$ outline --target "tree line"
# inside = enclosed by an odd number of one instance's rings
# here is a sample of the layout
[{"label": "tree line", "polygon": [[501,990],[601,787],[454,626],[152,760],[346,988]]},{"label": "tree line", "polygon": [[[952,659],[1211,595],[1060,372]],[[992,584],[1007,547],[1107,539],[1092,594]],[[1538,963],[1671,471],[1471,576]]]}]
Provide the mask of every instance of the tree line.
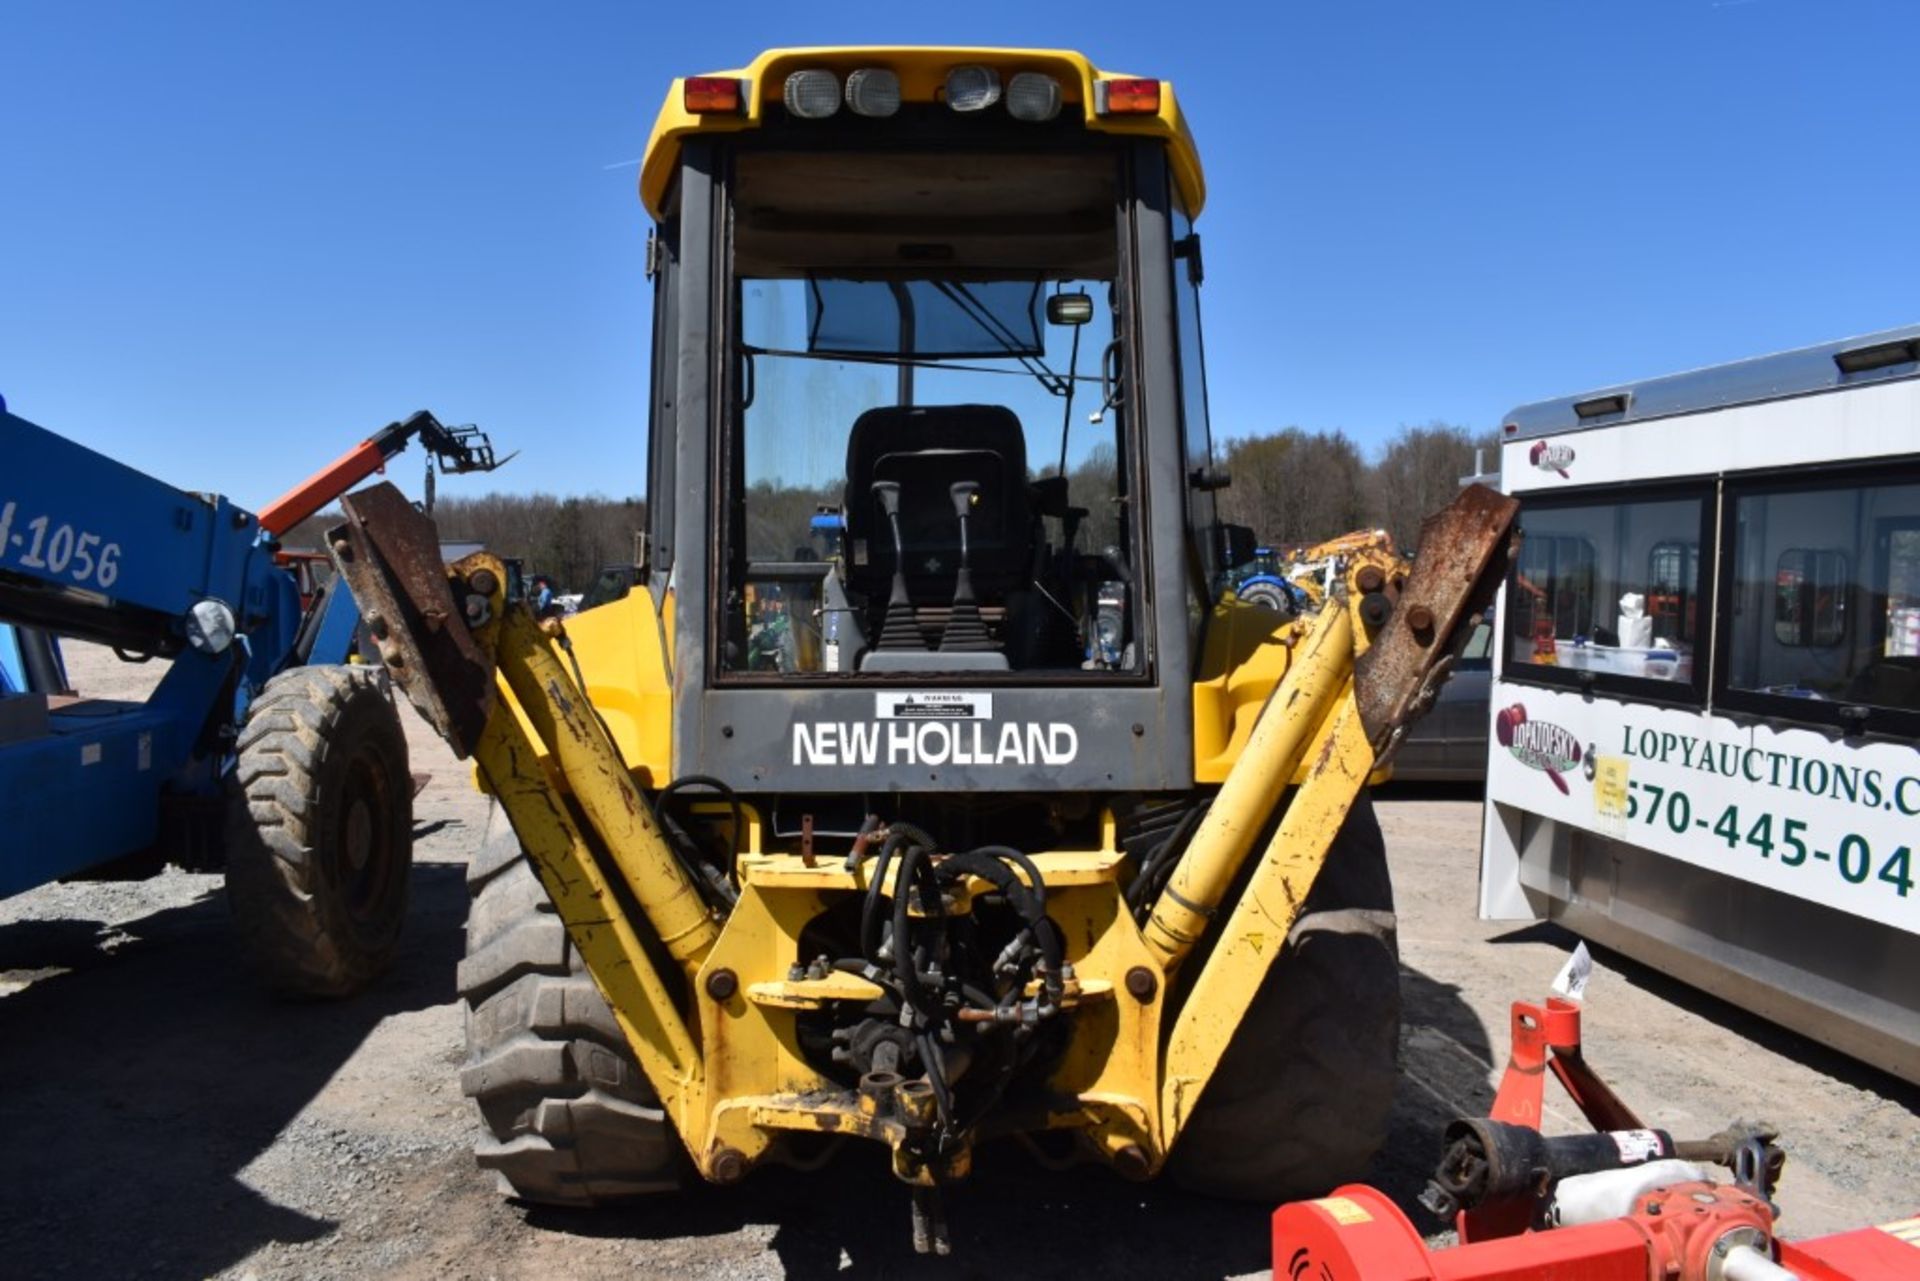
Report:
[{"label": "tree line", "polygon": [[[1496,466],[1498,435],[1438,424],[1403,429],[1370,461],[1344,432],[1309,432],[1296,427],[1222,442],[1217,460],[1232,481],[1217,497],[1221,520],[1251,527],[1263,545],[1309,544],[1360,528],[1386,528],[1402,551],[1415,551],[1420,519],[1450,501],[1481,447],[1488,467]],[[646,503],[640,498],[490,493],[478,496],[441,495],[432,513],[444,541],[477,541],[503,557],[522,559],[528,572],[550,574],[562,591],[585,591],[603,566],[632,563],[636,535],[646,527]],[[838,488],[783,487],[760,481],[749,490],[746,503],[749,555],[784,560],[806,545],[809,519],[818,506],[838,503]],[[1079,545],[1092,550],[1116,538],[1114,494],[1118,479],[1110,447],[1085,459],[1068,477],[1073,501],[1090,509]],[[320,546],[325,529],[341,520],[336,511],[311,518],[282,540],[289,547]]]},{"label": "tree line", "polygon": [[1457,426],[1436,424],[1401,429],[1371,462],[1344,432],[1311,432],[1295,427],[1225,442],[1218,461],[1232,481],[1217,497],[1221,520],[1251,527],[1262,543],[1275,546],[1309,544],[1361,528],[1386,528],[1402,552],[1416,551],[1420,521],[1453,499],[1462,478],[1473,473],[1477,446],[1489,470],[1497,468],[1498,432],[1475,433]]},{"label": "tree line", "polygon": [[[440,494],[431,513],[443,542],[477,542],[501,557],[521,560],[528,574],[544,573],[552,578],[561,592],[580,592],[590,586],[604,566],[633,563],[636,535],[646,528],[646,503],[639,497],[614,499],[599,495],[561,496],[547,493],[515,494],[497,492],[474,496]],[[314,516],[288,533],[281,543],[288,547],[322,547],[325,531],[341,522],[341,513],[334,511]]]}]

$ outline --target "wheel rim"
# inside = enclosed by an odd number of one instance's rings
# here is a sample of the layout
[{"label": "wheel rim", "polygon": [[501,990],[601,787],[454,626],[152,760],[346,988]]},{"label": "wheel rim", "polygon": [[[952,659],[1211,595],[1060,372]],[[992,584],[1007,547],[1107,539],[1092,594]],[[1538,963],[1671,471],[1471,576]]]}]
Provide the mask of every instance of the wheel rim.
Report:
[{"label": "wheel rim", "polygon": [[356,934],[378,936],[390,923],[389,905],[400,854],[392,823],[393,798],[378,757],[368,754],[355,759],[346,776],[332,859],[343,906]]}]

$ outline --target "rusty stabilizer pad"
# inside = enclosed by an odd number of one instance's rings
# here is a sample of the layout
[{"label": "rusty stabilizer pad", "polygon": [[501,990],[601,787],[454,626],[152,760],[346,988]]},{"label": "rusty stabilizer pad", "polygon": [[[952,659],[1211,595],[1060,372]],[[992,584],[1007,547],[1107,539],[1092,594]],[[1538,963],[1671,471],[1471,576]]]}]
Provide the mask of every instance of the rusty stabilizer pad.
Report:
[{"label": "rusty stabilizer pad", "polygon": [[1401,589],[1389,621],[1355,665],[1356,699],[1365,731],[1381,764],[1391,760],[1408,725],[1430,708],[1474,626],[1506,573],[1508,536],[1519,507],[1518,501],[1479,484],[1466,487],[1448,506],[1423,520],[1412,574]]},{"label": "rusty stabilizer pad", "polygon": [[328,543],[379,649],[380,658],[408,698],[463,759],[470,755],[491,713],[496,693],[493,658],[481,649],[454,601],[435,525],[388,482],[344,497],[345,523],[328,532]]}]

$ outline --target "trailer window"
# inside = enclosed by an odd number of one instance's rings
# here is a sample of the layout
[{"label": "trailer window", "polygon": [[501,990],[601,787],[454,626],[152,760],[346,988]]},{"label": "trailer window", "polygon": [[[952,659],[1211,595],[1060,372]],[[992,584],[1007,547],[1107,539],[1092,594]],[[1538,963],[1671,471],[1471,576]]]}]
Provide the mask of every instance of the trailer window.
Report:
[{"label": "trailer window", "polygon": [[1757,703],[1773,714],[1820,721],[1871,720],[1877,712],[1920,713],[1920,477],[1909,467],[1905,473],[1810,485],[1800,481],[1763,481],[1730,488],[1731,561],[1725,683],[1730,704]]},{"label": "trailer window", "polygon": [[1847,554],[1839,550],[1792,548],[1782,552],[1776,566],[1774,634],[1777,644],[1790,647],[1831,647],[1839,644],[1846,633],[1848,588],[1850,576]]},{"label": "trailer window", "polygon": [[1704,495],[1697,491],[1654,500],[1601,497],[1533,501],[1522,510],[1522,544],[1509,582],[1505,668],[1509,675],[1554,683],[1595,684],[1670,695],[1693,684],[1699,630],[1703,528],[1707,506]]}]

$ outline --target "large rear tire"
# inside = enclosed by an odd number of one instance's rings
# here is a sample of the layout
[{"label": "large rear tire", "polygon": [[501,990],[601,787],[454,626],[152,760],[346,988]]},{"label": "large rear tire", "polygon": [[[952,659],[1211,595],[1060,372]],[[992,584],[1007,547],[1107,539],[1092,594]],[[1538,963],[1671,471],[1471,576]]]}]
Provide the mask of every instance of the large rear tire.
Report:
[{"label": "large rear tire", "polygon": [[472,902],[458,984],[466,1013],[467,1058],[461,1074],[462,1091],[476,1103],[485,1132],[474,1148],[479,1166],[496,1171],[504,1193],[532,1202],[573,1207],[612,1203],[675,1189],[683,1166],[680,1143],[603,997],[593,983],[502,810],[496,805],[468,876]]},{"label": "large rear tire", "polygon": [[229,804],[226,847],[228,897],[242,947],[267,984],[286,995],[338,998],[363,988],[391,964],[405,920],[411,863],[412,791],[405,737],[395,709],[372,670],[343,666],[308,666],[273,677],[254,701],[239,740],[235,778],[238,793]]},{"label": "large rear tire", "polygon": [[1361,1177],[1386,1138],[1395,1089],[1401,1003],[1394,912],[1383,839],[1368,796],[1363,794],[1352,809],[1293,929],[1168,1159],[1168,1172],[1181,1186],[1212,1195],[1277,1203],[1317,1194]]}]

